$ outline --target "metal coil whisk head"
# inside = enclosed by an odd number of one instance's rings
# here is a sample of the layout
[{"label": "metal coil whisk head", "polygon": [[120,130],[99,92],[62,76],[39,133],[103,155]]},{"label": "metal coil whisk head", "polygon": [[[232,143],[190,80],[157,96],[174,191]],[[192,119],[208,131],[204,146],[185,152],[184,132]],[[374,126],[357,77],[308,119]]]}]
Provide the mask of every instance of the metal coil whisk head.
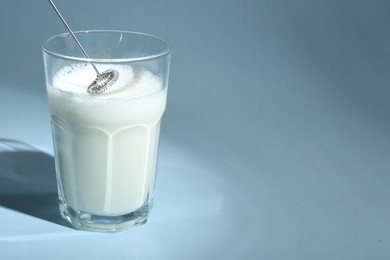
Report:
[{"label": "metal coil whisk head", "polygon": [[95,95],[100,94],[104,92],[117,81],[119,77],[119,73],[118,71],[113,69],[110,69],[98,74],[95,80],[89,85],[87,90],[88,94]]}]

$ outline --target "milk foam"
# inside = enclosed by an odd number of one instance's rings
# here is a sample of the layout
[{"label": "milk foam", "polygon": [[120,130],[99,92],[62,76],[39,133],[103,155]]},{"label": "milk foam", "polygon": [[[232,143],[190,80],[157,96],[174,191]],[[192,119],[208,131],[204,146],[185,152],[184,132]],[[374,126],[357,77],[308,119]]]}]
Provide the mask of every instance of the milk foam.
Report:
[{"label": "milk foam", "polygon": [[86,92],[88,87],[96,77],[96,72],[90,64],[73,64],[73,65],[65,67],[58,71],[53,80],[53,86],[55,86],[48,90],[56,92],[51,94],[64,95],[68,95],[73,94],[85,101],[88,99],[113,99],[134,98],[155,93],[162,89],[162,84],[161,79],[154,75],[149,71],[147,70],[124,65],[118,65],[97,64],[96,66],[99,71],[103,72],[109,69],[116,69],[119,73],[119,79],[103,93],[98,95],[91,95]]}]

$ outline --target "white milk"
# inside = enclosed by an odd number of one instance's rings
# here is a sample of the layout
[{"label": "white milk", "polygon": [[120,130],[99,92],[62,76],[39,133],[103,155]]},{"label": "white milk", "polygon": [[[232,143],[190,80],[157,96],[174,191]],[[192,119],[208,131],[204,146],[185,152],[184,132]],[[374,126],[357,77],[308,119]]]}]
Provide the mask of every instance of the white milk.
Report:
[{"label": "white milk", "polygon": [[76,210],[98,215],[111,216],[118,216],[132,212],[149,202],[153,195],[160,125],[160,120],[165,109],[167,90],[163,89],[161,79],[155,76],[151,72],[142,69],[134,70],[130,66],[112,65],[104,65],[98,66],[99,71],[103,71],[109,68],[113,68],[119,71],[119,80],[103,94],[92,96],[86,93],[88,85],[95,79],[96,75],[90,64],[62,68],[53,79],[53,85],[48,87],[48,97],[51,110],[53,137],[57,161],[56,166],[62,185],[61,189],[68,206]]}]

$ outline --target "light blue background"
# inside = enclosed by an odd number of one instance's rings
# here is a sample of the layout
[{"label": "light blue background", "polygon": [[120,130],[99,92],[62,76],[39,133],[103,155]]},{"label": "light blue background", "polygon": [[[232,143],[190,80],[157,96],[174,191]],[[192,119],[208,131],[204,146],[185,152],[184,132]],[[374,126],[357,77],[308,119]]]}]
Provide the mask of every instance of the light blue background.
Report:
[{"label": "light blue background", "polygon": [[155,205],[150,221],[147,225],[114,235],[107,235],[76,231],[66,226],[58,217],[55,199],[55,187],[49,114],[45,93],[41,44],[48,37],[66,31],[47,1],[1,1],[0,12],[0,112],[0,259],[225,259],[390,259],[390,2],[377,0],[325,0],[321,1],[287,0],[184,1],[176,0],[118,0],[104,1],[82,0],[55,1],[74,30],[93,29],[115,29],[141,31],[166,38],[173,47],[168,106],[163,122]]}]

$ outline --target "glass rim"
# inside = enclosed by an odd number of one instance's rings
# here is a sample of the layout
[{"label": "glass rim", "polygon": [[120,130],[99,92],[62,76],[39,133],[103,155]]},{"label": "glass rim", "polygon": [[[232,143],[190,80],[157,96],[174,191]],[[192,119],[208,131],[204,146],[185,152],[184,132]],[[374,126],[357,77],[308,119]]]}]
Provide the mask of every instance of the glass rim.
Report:
[{"label": "glass rim", "polygon": [[45,40],[42,44],[42,49],[45,53],[61,58],[70,60],[87,62],[106,63],[108,62],[113,63],[134,62],[139,61],[143,61],[155,59],[171,54],[171,45],[165,40],[157,36],[151,34],[134,31],[116,30],[81,30],[72,32],[77,36],[79,34],[98,33],[120,33],[136,35],[155,39],[155,40],[159,41],[165,45],[164,50],[155,54],[151,55],[147,55],[138,57],[124,58],[92,58],[72,56],[61,53],[61,52],[49,50],[48,46],[51,41],[58,38],[71,36],[69,32],[67,32],[55,35]]}]

